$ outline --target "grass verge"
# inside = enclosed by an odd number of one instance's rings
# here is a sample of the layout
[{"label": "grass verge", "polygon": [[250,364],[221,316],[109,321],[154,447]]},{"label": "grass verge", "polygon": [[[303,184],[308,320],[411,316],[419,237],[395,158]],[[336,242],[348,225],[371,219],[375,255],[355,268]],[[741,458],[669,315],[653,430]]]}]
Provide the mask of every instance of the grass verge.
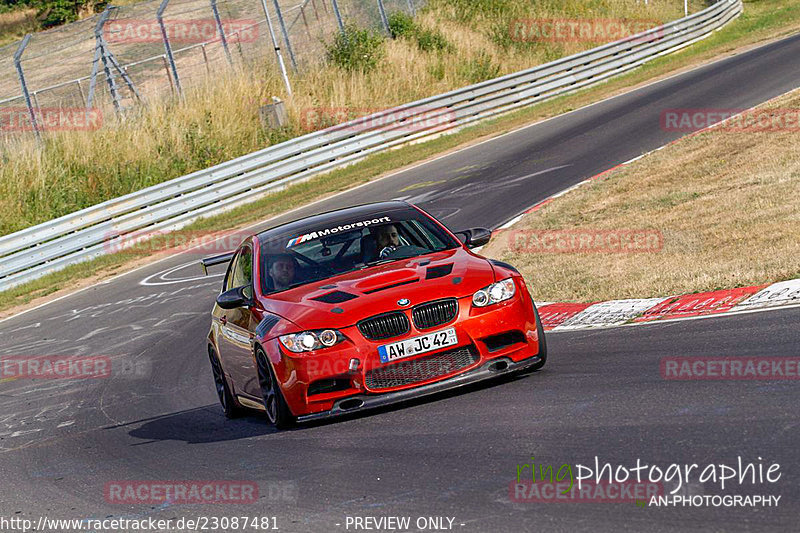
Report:
[{"label": "grass verge", "polygon": [[[733,127],[734,123],[684,138],[627,166],[614,170],[523,217],[514,227],[498,234],[482,253],[515,264],[531,282],[530,287],[538,301],[587,302],[624,298],[665,296],[750,286],[800,278],[800,142],[795,126],[776,131],[755,131]],[[660,237],[652,247],[643,242],[636,253],[586,253],[593,235],[613,235],[626,230],[642,230]],[[800,91],[793,91],[758,108],[773,117],[785,110],[800,110]],[[587,246],[570,248],[570,238],[576,234],[588,235]],[[553,236],[562,236],[561,254]]]},{"label": "grass verge", "polygon": [[[357,164],[294,186],[287,190],[263,198],[254,203],[217,216],[201,220],[183,230],[186,234],[211,228],[216,230],[237,228],[376,178],[389,172],[549,117],[558,115],[620,93],[652,80],[669,75],[728,53],[788,34],[800,25],[800,5],[784,0],[771,0],[764,2],[746,2],[745,14],[732,24],[705,40],[679,53],[656,60],[633,72],[592,88],[535,105],[431,141],[375,155]],[[26,306],[35,305],[47,299],[134,267],[158,256],[151,248],[146,251],[127,251],[105,256],[92,261],[76,265],[0,294],[0,315],[7,315]],[[236,117],[231,117],[232,125],[236,123]],[[535,297],[542,299],[542,295],[537,292]]]},{"label": "grass verge", "polygon": [[[593,36],[560,42],[511,39],[513,19],[623,19],[651,21],[651,26],[683,15],[678,2],[635,3],[630,0],[565,0],[561,2],[504,0],[429,0],[420,15],[395,40],[388,39],[379,31],[350,28],[349,38],[329,36],[327,62],[305,66],[298,75],[292,75],[293,96],[289,98],[271,57],[233,69],[221,66],[214,69],[214,76],[207,76],[202,60],[184,71],[185,98],[173,99],[148,91],[148,77],[134,77],[149,104],[129,109],[124,121],[118,121],[110,105],[102,107],[102,127],[94,131],[51,131],[46,134],[43,148],[38,146],[30,134],[16,135],[0,145],[0,235],[11,233],[96,204],[231,159],[302,134],[340,122],[520,70],[598,45]],[[264,129],[259,119],[259,108],[274,95],[285,99],[289,116],[288,126],[279,131]],[[46,91],[37,97],[42,107],[67,105],[51,99]],[[42,75],[32,63],[27,74],[31,91],[41,88],[31,79]],[[0,107],[0,138],[4,131],[4,112]],[[699,10],[706,0],[693,0],[692,9]],[[18,92],[15,79],[2,81]],[[58,64],[49,66],[53,76],[59,76]]]}]

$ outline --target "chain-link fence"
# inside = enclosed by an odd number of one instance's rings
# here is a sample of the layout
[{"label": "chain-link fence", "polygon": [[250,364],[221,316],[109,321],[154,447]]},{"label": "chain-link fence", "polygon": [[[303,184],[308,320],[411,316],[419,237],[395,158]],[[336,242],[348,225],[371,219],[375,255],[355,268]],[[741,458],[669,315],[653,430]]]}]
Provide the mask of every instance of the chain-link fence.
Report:
[{"label": "chain-link fence", "polygon": [[21,133],[34,134],[61,129],[90,129],[100,126],[102,116],[123,115],[126,110],[164,96],[181,94],[225,69],[245,68],[256,64],[285,69],[287,85],[291,76],[324,58],[325,46],[337,32],[352,24],[388,33],[388,17],[394,10],[414,14],[424,0],[150,0],[123,7],[108,6],[104,12],[77,22],[27,36],[21,41],[0,48],[0,134],[4,139]]}]

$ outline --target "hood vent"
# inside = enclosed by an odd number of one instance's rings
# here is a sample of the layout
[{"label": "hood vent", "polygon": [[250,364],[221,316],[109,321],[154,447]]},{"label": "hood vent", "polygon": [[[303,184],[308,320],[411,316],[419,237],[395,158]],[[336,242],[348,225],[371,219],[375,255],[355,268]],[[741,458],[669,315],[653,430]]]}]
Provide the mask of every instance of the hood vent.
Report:
[{"label": "hood vent", "polygon": [[415,278],[415,279],[408,280],[400,282],[377,288],[364,291],[364,294],[370,294],[389,289],[394,288],[405,285],[418,282],[420,280]]},{"label": "hood vent", "polygon": [[453,268],[453,263],[448,264],[440,265],[427,268],[426,279],[434,279],[446,276],[452,272]]},{"label": "hood vent", "polygon": [[341,303],[357,298],[357,296],[352,294],[341,291],[334,291],[311,299],[312,300],[330,304],[337,304]]}]

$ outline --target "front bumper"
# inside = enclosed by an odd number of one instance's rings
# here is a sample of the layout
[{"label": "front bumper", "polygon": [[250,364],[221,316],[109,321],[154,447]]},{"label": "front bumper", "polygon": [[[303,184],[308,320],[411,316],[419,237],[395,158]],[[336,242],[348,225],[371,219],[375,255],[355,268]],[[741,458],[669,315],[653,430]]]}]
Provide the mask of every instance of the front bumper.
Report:
[{"label": "front bumper", "polygon": [[[400,362],[382,363],[378,355],[379,346],[392,341],[370,341],[364,338],[355,326],[340,330],[348,340],[314,355],[291,355],[281,348],[277,340],[266,345],[268,350],[288,405],[293,414],[301,419],[313,419],[320,415],[325,419],[326,414],[369,399],[372,406],[376,397],[396,397],[396,393],[402,393],[399,398],[412,397],[438,383],[451,383],[453,378],[471,374],[496,361],[507,360],[515,364],[529,359],[540,352],[535,311],[524,284],[520,281],[519,297],[484,308],[473,308],[470,297],[459,298],[459,311],[456,319],[435,329],[455,328],[460,343],[447,349],[469,348],[478,359],[458,370],[454,366],[451,375],[443,373],[396,385],[377,386],[367,377],[374,372],[390,368],[397,364],[414,365],[427,358],[427,354],[411,357]],[[330,390],[310,392],[313,384],[325,381],[330,384],[333,379],[336,383]],[[410,338],[433,330],[418,330],[412,321],[411,330],[397,339]],[[360,360],[360,367],[354,372],[349,370],[349,361],[354,358]],[[432,352],[434,358],[439,352]]]},{"label": "front bumper", "polygon": [[347,414],[364,411],[453,389],[495,377],[509,374],[526,369],[540,362],[541,356],[537,355],[517,362],[507,357],[501,357],[487,361],[482,365],[472,370],[444,380],[413,388],[372,395],[367,394],[352,396],[338,400],[330,410],[297,417],[298,422],[307,422],[328,419]]}]

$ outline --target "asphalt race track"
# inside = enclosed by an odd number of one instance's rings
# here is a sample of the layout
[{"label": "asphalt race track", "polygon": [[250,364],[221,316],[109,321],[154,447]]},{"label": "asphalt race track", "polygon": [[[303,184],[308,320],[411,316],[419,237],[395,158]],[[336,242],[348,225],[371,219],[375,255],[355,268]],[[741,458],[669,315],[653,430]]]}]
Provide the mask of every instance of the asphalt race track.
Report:
[{"label": "asphalt race track", "polygon": [[[798,356],[800,308],[660,324],[548,335],[550,362],[542,372],[453,392],[337,422],[304,426],[292,431],[273,432],[259,414],[232,421],[225,420],[218,405],[204,346],[210,311],[221,277],[199,278],[198,255],[191,250],[0,323],[0,355],[108,355],[115,371],[110,378],[94,380],[21,380],[0,382],[0,517],[65,518],[224,516],[275,516],[281,531],[346,531],[347,516],[451,517],[456,531],[587,531],[796,530],[800,506],[800,465],[797,381],[664,381],[659,374],[659,359],[668,356]],[[660,111],[673,108],[747,108],[800,86],[800,34],[450,155],[270,221],[262,227],[327,209],[398,197],[420,204],[454,229],[470,226],[496,227],[545,197],[680,136],[659,128]],[[632,467],[637,460],[658,465],[750,462],[781,465],[781,478],[774,484],[736,486],[730,493],[780,495],[780,506],[751,508],[699,507],[640,508],[632,503],[522,503],[509,500],[509,487],[520,465],[531,461],[547,465],[608,463]],[[218,480],[255,480],[260,486],[258,503],[247,505],[119,505],[104,500],[104,484],[121,480]],[[684,486],[685,494],[722,494],[713,484]]]}]

